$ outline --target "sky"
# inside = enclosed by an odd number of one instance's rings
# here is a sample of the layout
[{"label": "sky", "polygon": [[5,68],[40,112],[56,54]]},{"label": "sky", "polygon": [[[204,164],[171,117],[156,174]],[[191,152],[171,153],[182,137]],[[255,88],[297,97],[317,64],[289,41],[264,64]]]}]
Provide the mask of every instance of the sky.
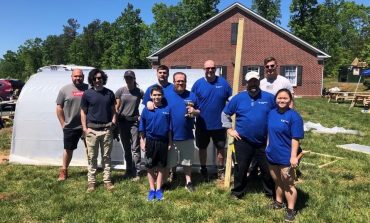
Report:
[{"label": "sky", "polygon": [[[82,31],[82,27],[86,26],[95,19],[99,19],[103,21],[113,22],[121,13],[127,5],[129,3],[133,4],[135,9],[139,8],[141,11],[140,15],[146,24],[153,24],[153,15],[151,10],[153,5],[161,2],[167,5],[175,5],[180,1],[176,0],[65,0],[61,1],[53,0],[0,0],[0,27],[1,31],[0,38],[0,59],[9,50],[16,52],[19,46],[23,44],[26,40],[38,37],[44,40],[49,35],[60,35],[63,31],[63,25],[66,25],[69,18],[75,18],[81,26],[79,31]],[[291,0],[281,0],[281,26],[288,30],[287,24],[290,16],[289,7]],[[250,9],[253,0],[221,0],[217,7],[221,11],[237,1]],[[355,0],[359,4],[363,4],[370,6],[370,0]]]}]

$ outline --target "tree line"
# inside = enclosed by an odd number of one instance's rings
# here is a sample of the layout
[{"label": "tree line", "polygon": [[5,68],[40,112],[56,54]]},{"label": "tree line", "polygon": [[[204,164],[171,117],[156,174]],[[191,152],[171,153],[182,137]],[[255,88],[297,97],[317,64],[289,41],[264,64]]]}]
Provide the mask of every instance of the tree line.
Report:
[{"label": "tree line", "polygon": [[[8,50],[0,61],[0,77],[11,77],[25,80],[40,67],[53,64],[73,64],[97,67],[104,69],[116,69],[149,68],[150,64],[146,57],[215,15],[219,12],[217,8],[220,0],[181,0],[178,4],[169,6],[163,3],[155,3],[152,9],[155,21],[151,24],[145,24],[140,15],[140,9],[134,9],[133,5],[128,3],[119,16],[114,22],[95,20],[80,30],[80,25],[76,19],[70,18],[63,27],[63,33],[59,35],[49,35],[43,40],[39,38],[26,40],[15,52]],[[319,4],[317,0],[292,0],[290,7],[290,20],[288,26],[293,34],[332,56],[325,64],[325,76],[336,75],[340,65],[349,65],[355,57],[370,62],[370,7],[342,0],[327,0]],[[252,10],[279,26],[281,17],[280,0],[252,0]]]}]

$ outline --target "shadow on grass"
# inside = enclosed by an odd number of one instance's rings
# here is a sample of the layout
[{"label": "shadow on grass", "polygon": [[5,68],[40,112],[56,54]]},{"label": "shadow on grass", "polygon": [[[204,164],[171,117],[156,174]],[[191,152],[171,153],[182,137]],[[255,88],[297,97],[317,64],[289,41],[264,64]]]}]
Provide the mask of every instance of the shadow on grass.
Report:
[{"label": "shadow on grass", "polygon": [[309,194],[305,192],[299,188],[297,188],[297,198],[296,207],[295,207],[297,211],[300,211],[307,207],[307,205],[309,198]]}]

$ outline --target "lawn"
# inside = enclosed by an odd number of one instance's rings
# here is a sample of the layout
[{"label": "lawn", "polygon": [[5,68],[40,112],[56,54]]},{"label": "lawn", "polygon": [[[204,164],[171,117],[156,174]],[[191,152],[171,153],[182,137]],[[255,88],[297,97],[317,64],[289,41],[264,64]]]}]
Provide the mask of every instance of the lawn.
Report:
[{"label": "lawn", "polygon": [[[175,181],[171,189],[165,192],[165,200],[161,202],[146,202],[146,195],[148,187],[147,179],[143,178],[138,182],[120,180],[123,171],[113,171],[116,189],[113,193],[106,192],[100,183],[98,190],[90,194],[86,194],[86,168],[73,167],[70,171],[71,178],[62,183],[56,181],[58,167],[40,166],[26,166],[3,163],[0,167],[0,222],[193,222],[283,222],[284,211],[275,211],[265,208],[271,201],[263,195],[260,183],[256,180],[251,182],[247,195],[241,200],[230,200],[228,190],[222,188],[218,182],[203,183],[198,181],[199,175],[195,176],[196,192],[191,194],[184,189],[182,180]],[[297,99],[295,105],[302,115],[305,121],[318,122],[327,127],[338,126],[363,132],[363,136],[339,134],[334,135],[307,133],[302,145],[303,149],[344,158],[323,168],[302,164],[300,168],[302,175],[297,185],[299,191],[297,207],[299,213],[295,222],[370,222],[370,156],[362,153],[348,151],[336,147],[336,145],[354,143],[370,146],[370,114],[363,114],[358,107],[348,110],[349,104],[327,103],[325,99],[318,98],[314,99]],[[0,153],[6,153],[9,147],[10,135],[10,130],[0,130]],[[307,155],[303,160],[316,163],[331,161],[331,158],[324,158],[314,155]],[[101,173],[98,180],[102,180]]]}]

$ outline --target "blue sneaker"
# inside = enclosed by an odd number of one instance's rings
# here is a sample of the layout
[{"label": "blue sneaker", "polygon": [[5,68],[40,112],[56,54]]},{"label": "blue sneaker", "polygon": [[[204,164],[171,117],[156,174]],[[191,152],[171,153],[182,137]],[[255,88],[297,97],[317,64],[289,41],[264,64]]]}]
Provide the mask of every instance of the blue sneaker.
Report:
[{"label": "blue sneaker", "polygon": [[155,196],[158,201],[160,201],[164,199],[163,193],[161,189],[159,189],[155,191]]},{"label": "blue sneaker", "polygon": [[147,200],[149,201],[153,201],[155,199],[156,195],[156,191],[152,190],[150,190],[148,194]]}]

